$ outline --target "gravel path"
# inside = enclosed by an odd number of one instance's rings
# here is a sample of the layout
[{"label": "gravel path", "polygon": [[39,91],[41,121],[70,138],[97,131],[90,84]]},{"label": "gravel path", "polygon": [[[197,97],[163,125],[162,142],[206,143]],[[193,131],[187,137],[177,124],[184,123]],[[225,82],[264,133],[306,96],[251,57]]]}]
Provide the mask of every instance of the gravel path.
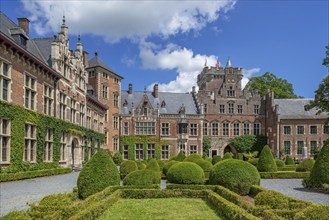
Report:
[{"label": "gravel path", "polygon": [[38,178],[18,181],[0,183],[0,217],[6,214],[12,210],[25,210],[29,208],[28,203],[34,203],[38,202],[45,196],[51,194],[55,194],[65,192],[71,192],[76,185],[77,179],[80,172],[74,172],[62,175],[45,177]]},{"label": "gravel path", "polygon": [[310,201],[314,203],[321,204],[325,204],[329,205],[329,195],[327,194],[320,193],[314,192],[304,188],[302,185],[302,179],[262,179],[261,182],[261,186],[268,189],[277,191],[282,193],[288,196],[307,201]]}]

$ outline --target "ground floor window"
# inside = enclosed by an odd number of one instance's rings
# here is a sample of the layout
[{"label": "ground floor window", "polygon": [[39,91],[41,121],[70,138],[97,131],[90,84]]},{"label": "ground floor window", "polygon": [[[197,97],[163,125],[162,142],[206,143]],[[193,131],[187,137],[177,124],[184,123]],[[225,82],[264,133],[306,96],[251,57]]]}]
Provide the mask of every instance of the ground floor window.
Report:
[{"label": "ground floor window", "polygon": [[315,154],[315,151],[317,147],[317,141],[311,141],[310,144],[310,154],[313,155]]},{"label": "ground floor window", "polygon": [[297,141],[297,155],[302,155],[303,153],[304,142],[302,141]]},{"label": "ground floor window", "polygon": [[123,158],[124,160],[128,160],[129,158],[129,146],[128,145],[124,145],[123,148]]},{"label": "ground floor window", "polygon": [[284,154],[286,155],[290,155],[291,153],[291,142],[289,141],[284,141]]},{"label": "ground floor window", "polygon": [[113,137],[113,148],[115,152],[118,151],[118,138],[117,137]]},{"label": "ground floor window", "polygon": [[65,161],[66,159],[66,134],[64,133],[63,132],[61,136],[60,147],[60,161]]},{"label": "ground floor window", "polygon": [[155,144],[148,144],[148,150],[147,148],[148,152],[147,150],[148,154],[148,158],[155,158]]},{"label": "ground floor window", "polygon": [[190,154],[197,154],[197,145],[190,145]]},{"label": "ground floor window", "polygon": [[179,144],[179,151],[183,151],[185,155],[186,148],[185,150],[185,144]]},{"label": "ground floor window", "polygon": [[52,160],[53,150],[53,129],[46,129],[46,134],[44,150],[44,161],[49,162],[53,161]]},{"label": "ground floor window", "polygon": [[169,158],[169,145],[163,145],[161,149],[161,159],[164,160],[168,160]]},{"label": "ground floor window", "polygon": [[0,158],[0,162],[9,162],[10,158],[10,131],[11,133],[10,125],[10,121],[7,119],[0,119]]},{"label": "ground floor window", "polygon": [[144,154],[143,149],[143,144],[136,144],[135,151],[135,159],[138,160],[142,160],[144,159],[143,152]]},{"label": "ground floor window", "polygon": [[35,162],[36,160],[36,126],[31,124],[25,124],[25,140],[23,156],[23,160],[26,161]]}]

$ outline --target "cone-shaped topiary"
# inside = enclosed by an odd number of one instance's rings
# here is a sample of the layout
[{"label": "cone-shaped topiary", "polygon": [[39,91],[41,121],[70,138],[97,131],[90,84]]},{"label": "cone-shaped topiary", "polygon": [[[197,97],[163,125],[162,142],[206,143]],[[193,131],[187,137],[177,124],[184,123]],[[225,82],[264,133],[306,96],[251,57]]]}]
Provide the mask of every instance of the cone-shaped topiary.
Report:
[{"label": "cone-shaped topiary", "polygon": [[164,165],[163,170],[164,175],[166,175],[168,171],[171,166],[177,163],[179,163],[179,161],[172,160],[170,161],[169,161]]},{"label": "cone-shaped topiary", "polygon": [[294,159],[290,157],[286,157],[285,164],[288,165],[295,165],[295,163]]},{"label": "cone-shaped topiary", "polygon": [[203,159],[201,155],[197,154],[192,154],[188,156],[184,159],[184,162],[195,162],[199,160],[202,160]]},{"label": "cone-shaped topiary", "polygon": [[160,184],[161,178],[161,174],[162,173],[151,170],[146,169],[144,170],[139,170],[129,173],[123,180],[123,185],[130,185],[145,186],[149,186],[153,184]]},{"label": "cone-shaped topiary", "polygon": [[178,161],[184,161],[184,160],[186,157],[184,152],[182,151],[181,150],[177,156],[176,156],[175,160]]},{"label": "cone-shaped topiary", "polygon": [[252,185],[259,185],[260,181],[260,176],[255,166],[247,162],[239,160],[232,159],[228,159],[219,162],[215,164],[213,168],[210,172],[209,180],[209,184],[214,185],[221,185],[241,195],[245,195],[248,194]]},{"label": "cone-shaped topiary", "polygon": [[329,184],[329,138],[325,143],[320,152],[317,158],[313,167],[306,185],[309,187],[313,188],[322,187],[323,184]]},{"label": "cone-shaped topiary", "polygon": [[153,159],[150,159],[146,167],[146,169],[155,171],[156,172],[160,172],[160,167],[155,159],[151,158]]},{"label": "cone-shaped topiary", "polygon": [[233,159],[233,154],[230,152],[226,152],[223,157],[223,160],[228,159]]},{"label": "cone-shaped topiary", "polygon": [[138,168],[136,162],[131,160],[126,160],[122,162],[120,166],[120,175],[121,179],[124,179],[125,176],[132,172],[136,170],[138,170]]},{"label": "cone-shaped topiary", "polygon": [[311,171],[315,163],[315,160],[310,158],[306,158],[308,159],[305,159],[299,163],[296,169],[296,172],[307,172]]},{"label": "cone-shaped topiary", "polygon": [[215,155],[214,157],[213,155],[212,162],[213,166],[214,165],[218,162],[222,160],[221,156],[219,155]]},{"label": "cone-shaped topiary", "polygon": [[192,162],[180,162],[171,166],[167,173],[167,178],[168,182],[172,183],[183,184],[203,184],[205,179],[204,173],[201,167],[198,165]]},{"label": "cone-shaped topiary", "polygon": [[100,150],[86,163],[80,173],[77,181],[78,191],[79,198],[84,199],[91,195],[100,191],[111,185],[120,185],[120,178],[119,173],[116,166],[113,161],[109,153],[103,150]]},{"label": "cone-shaped topiary", "polygon": [[277,172],[277,166],[275,161],[271,150],[269,146],[267,144],[262,150],[260,154],[259,159],[257,166],[258,171],[261,172]]}]

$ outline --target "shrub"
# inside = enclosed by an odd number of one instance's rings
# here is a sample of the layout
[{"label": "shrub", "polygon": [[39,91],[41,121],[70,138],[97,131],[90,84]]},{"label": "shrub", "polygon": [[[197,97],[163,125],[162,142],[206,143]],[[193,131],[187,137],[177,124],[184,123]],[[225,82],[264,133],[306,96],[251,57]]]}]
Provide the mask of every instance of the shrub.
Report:
[{"label": "shrub", "polygon": [[277,167],[270,148],[267,144],[262,150],[260,155],[257,167],[258,171],[263,172],[275,172],[277,171]]},{"label": "shrub", "polygon": [[314,188],[322,187],[323,184],[329,184],[329,165],[328,167],[329,161],[329,140],[327,140],[319,153],[312,170],[310,174],[310,176],[307,182],[307,187]]},{"label": "shrub", "polygon": [[168,161],[164,166],[163,171],[164,175],[167,175],[167,173],[170,167],[175,164],[180,162],[173,160],[170,161]]},{"label": "shrub", "polygon": [[142,170],[146,168],[146,165],[141,161],[135,161],[137,165],[138,169],[138,170]]},{"label": "shrub", "polygon": [[238,153],[237,155],[237,159],[242,160],[244,160],[244,156],[243,153]]},{"label": "shrub", "polygon": [[315,163],[315,160],[314,160],[310,158],[306,158],[308,159],[304,159],[301,163],[299,163],[296,169],[297,172],[304,172],[311,171]]},{"label": "shrub", "polygon": [[186,157],[184,152],[182,151],[181,150],[177,156],[176,156],[175,160],[178,161],[184,161],[184,160]]},{"label": "shrub", "polygon": [[170,183],[185,184],[203,184],[205,178],[204,173],[201,167],[198,165],[194,163],[190,162],[181,162],[171,166],[167,173],[167,179]]},{"label": "shrub", "polygon": [[209,179],[209,184],[214,185],[221,185],[239,194],[244,195],[248,194],[252,185],[259,185],[260,181],[260,177],[258,171],[254,166],[247,162],[239,160],[230,159],[219,162],[215,165],[211,171]]},{"label": "shrub", "polygon": [[212,158],[207,157],[206,159],[205,157],[205,160],[210,162],[211,164],[212,162]]},{"label": "shrub", "polygon": [[139,170],[129,173],[123,180],[123,184],[126,185],[149,186],[153,184],[160,184],[161,178],[161,174],[162,173],[151,170],[146,169],[144,170]]},{"label": "shrub", "polygon": [[87,162],[83,168],[80,173],[77,182],[79,199],[80,198],[84,199],[91,195],[104,189],[108,186],[113,185],[120,185],[120,179],[119,174],[117,168],[112,159],[109,153],[103,150],[100,150]]},{"label": "shrub", "polygon": [[233,159],[233,154],[230,152],[226,152],[223,157],[223,160],[228,159]]},{"label": "shrub", "polygon": [[113,160],[116,165],[118,166],[122,163],[123,159],[122,154],[120,152],[116,152],[113,156]]},{"label": "shrub", "polygon": [[277,172],[259,172],[261,178],[266,179],[298,179],[305,178],[309,177],[310,173],[308,172],[303,172],[285,171],[279,171]]},{"label": "shrub", "polygon": [[295,165],[295,163],[294,159],[290,157],[286,157],[285,162],[286,165]]},{"label": "shrub", "polygon": [[162,171],[165,164],[165,161],[159,160],[157,160],[157,162],[160,168],[160,171]]},{"label": "shrub", "polygon": [[202,156],[198,154],[192,154],[190,155],[184,159],[184,162],[195,162],[204,158],[200,157]]},{"label": "shrub", "polygon": [[275,159],[275,162],[277,166],[277,168],[281,168],[285,166],[285,165],[284,161],[283,161],[279,159]]},{"label": "shrub", "polygon": [[14,210],[10,212],[1,218],[3,220],[11,220],[15,219],[20,220],[32,220],[32,218],[24,211],[18,211]]},{"label": "shrub", "polygon": [[136,162],[131,160],[126,160],[122,162],[120,166],[120,175],[121,179],[124,179],[125,176],[134,171],[138,170],[138,168]]},{"label": "shrub", "polygon": [[284,209],[288,207],[289,207],[289,198],[282,194],[281,193],[270,190],[264,190],[266,191],[259,192],[255,197],[255,205],[260,206],[268,206],[272,209]]},{"label": "shrub", "polygon": [[201,160],[197,160],[195,163],[199,165],[203,170],[205,172],[210,172],[213,167],[212,163],[210,163],[210,162],[203,159],[199,159]]},{"label": "shrub", "polygon": [[146,167],[146,169],[151,170],[156,172],[160,172],[160,167],[155,159],[151,158],[153,159],[150,159]]},{"label": "shrub", "polygon": [[312,205],[308,207],[300,212],[297,213],[294,218],[296,220],[305,220],[324,219],[328,219],[329,213],[329,206],[323,205]]},{"label": "shrub", "polygon": [[221,156],[217,155],[215,155],[214,157],[213,155],[212,162],[213,166],[214,165],[218,162],[222,160]]},{"label": "shrub", "polygon": [[255,166],[256,167],[257,167],[259,159],[260,158],[253,158],[249,160],[248,161],[248,162]]}]

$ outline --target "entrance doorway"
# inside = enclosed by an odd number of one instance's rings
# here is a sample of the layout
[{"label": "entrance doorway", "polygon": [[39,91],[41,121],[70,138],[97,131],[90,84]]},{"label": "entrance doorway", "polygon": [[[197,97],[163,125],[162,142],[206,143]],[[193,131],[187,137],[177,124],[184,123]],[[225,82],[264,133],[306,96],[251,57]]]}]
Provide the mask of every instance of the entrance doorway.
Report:
[{"label": "entrance doorway", "polygon": [[72,163],[72,168],[76,167],[75,166],[76,161],[75,158],[75,152],[78,147],[78,141],[75,137],[72,141],[71,147]]},{"label": "entrance doorway", "polygon": [[217,150],[211,150],[211,157],[213,157],[217,155]]},{"label": "entrance doorway", "polygon": [[224,154],[228,152],[232,153],[233,154],[233,158],[236,158],[237,157],[237,153],[235,149],[229,145],[227,145],[224,149]]}]

